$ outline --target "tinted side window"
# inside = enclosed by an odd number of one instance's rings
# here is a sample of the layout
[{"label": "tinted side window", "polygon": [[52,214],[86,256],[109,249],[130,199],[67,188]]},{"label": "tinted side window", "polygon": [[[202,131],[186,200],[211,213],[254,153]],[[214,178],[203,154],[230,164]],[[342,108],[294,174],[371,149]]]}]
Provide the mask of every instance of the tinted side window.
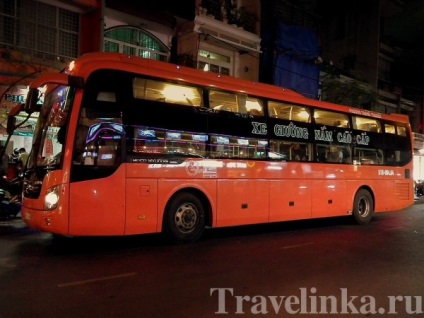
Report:
[{"label": "tinted side window", "polygon": [[311,123],[311,113],[310,108],[303,106],[286,103],[272,101],[268,101],[268,113],[269,117],[287,120],[307,123]]}]

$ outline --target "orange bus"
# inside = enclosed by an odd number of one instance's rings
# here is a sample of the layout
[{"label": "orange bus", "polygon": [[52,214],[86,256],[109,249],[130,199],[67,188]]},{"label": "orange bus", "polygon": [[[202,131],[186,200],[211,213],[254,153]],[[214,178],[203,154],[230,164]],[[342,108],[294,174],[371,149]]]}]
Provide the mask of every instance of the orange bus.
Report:
[{"label": "orange bus", "polygon": [[[40,112],[26,169],[23,188],[22,218],[29,226],[42,231],[71,236],[124,235],[165,232],[176,241],[187,242],[199,239],[206,227],[222,227],[348,215],[361,224],[368,223],[375,212],[400,210],[413,204],[412,141],[410,125],[406,116],[394,114],[390,115],[308,99],[292,91],[266,84],[251,82],[171,64],[114,53],[92,53],[78,58],[62,73],[42,75],[31,84],[24,110],[29,113]],[[10,132],[16,120],[11,112],[8,122]]]}]

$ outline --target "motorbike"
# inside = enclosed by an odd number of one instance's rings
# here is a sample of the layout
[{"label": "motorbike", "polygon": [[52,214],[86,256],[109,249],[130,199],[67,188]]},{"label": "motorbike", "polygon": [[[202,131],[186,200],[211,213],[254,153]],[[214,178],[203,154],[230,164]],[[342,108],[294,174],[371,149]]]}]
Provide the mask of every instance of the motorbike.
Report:
[{"label": "motorbike", "polygon": [[17,217],[21,210],[22,197],[23,177],[23,173],[19,173],[16,177],[9,181],[3,180],[0,186],[0,219],[11,219]]}]

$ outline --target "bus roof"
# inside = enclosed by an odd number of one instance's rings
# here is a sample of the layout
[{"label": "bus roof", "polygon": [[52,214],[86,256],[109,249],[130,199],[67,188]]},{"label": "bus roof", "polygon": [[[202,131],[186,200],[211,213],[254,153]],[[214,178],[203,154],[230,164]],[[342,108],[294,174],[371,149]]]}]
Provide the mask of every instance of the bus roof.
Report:
[{"label": "bus roof", "polygon": [[192,68],[171,63],[158,61],[119,53],[111,53],[97,52],[83,55],[74,61],[72,70],[68,70],[66,73],[71,75],[83,77],[85,81],[91,73],[97,70],[103,69],[120,70],[169,80],[173,80],[184,83],[197,85],[244,93],[255,96],[261,97],[308,106],[313,106],[336,111],[340,111],[348,113],[377,118],[381,118],[397,122],[409,123],[409,119],[407,115],[397,114],[384,114],[366,110],[350,106],[340,105],[308,98],[291,90],[269,84],[254,82],[233,77],[210,72],[206,72]]}]

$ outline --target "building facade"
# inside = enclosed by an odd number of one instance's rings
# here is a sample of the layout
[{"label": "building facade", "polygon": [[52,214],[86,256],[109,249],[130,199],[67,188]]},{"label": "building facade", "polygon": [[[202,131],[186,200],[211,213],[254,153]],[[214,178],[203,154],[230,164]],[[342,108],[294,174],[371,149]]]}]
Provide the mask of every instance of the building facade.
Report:
[{"label": "building facade", "polygon": [[[301,81],[309,85],[319,98],[335,102],[387,113],[397,112],[410,115],[413,131],[421,134],[424,121],[423,108],[423,90],[411,88],[407,81],[398,80],[405,72],[399,73],[404,55],[401,42],[393,33],[393,21],[398,21],[412,4],[414,0],[347,0],[340,4],[323,0],[190,0],[172,2],[164,11],[162,2],[139,2],[119,0],[7,0],[0,3],[0,119],[5,126],[7,113],[14,104],[24,100],[28,83],[41,72],[60,71],[71,60],[83,54],[95,51],[116,52],[169,62],[249,80],[281,85],[292,85],[291,89],[299,90],[296,85]],[[292,67],[295,63],[294,56],[289,43],[296,43],[296,34],[318,39],[307,48],[310,54],[296,62],[310,71],[318,70],[317,77],[302,73],[295,77]],[[14,136],[16,146],[30,146],[30,136],[24,140]],[[277,25],[290,27],[290,37],[284,37]],[[300,53],[306,48],[297,46]]]}]

